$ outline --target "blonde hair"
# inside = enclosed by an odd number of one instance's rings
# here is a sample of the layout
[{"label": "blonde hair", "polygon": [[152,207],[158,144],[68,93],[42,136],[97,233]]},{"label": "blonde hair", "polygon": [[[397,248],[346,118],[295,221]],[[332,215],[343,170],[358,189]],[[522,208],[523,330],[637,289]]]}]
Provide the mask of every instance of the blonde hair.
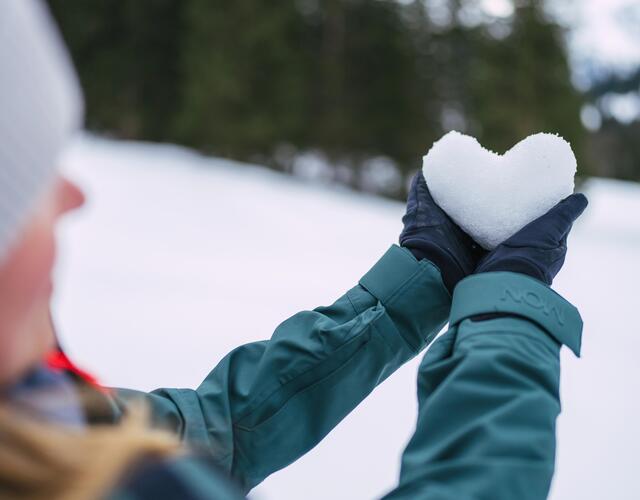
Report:
[{"label": "blonde hair", "polygon": [[166,457],[182,453],[181,445],[177,437],[169,432],[151,429],[149,425],[149,413],[147,407],[142,405],[134,406],[119,423],[112,425],[94,425],[79,429],[41,423],[5,405],[0,405],[0,498],[8,500],[40,500],[82,500],[102,497],[117,484],[131,465],[145,457]]}]

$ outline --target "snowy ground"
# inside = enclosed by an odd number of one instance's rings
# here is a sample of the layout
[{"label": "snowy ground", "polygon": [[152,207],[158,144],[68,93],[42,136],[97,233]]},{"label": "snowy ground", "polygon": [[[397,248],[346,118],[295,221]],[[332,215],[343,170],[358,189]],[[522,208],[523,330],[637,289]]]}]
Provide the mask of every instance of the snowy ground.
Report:
[{"label": "snowy ground", "polygon": [[[311,185],[264,169],[204,158],[177,147],[113,142],[83,137],[63,162],[67,173],[85,188],[89,199],[86,209],[63,223],[54,312],[65,348],[81,365],[88,366],[108,384],[148,390],[161,386],[194,387],[225,353],[240,343],[267,338],[281,321],[300,310],[330,304],[356,281],[398,237],[403,204],[327,187]],[[640,499],[636,460],[640,448],[638,383],[639,379],[640,330],[635,316],[640,298],[640,185],[596,179],[585,188],[592,204],[571,233],[567,263],[554,284],[555,289],[578,307],[585,321],[582,359],[576,361],[565,348],[562,380],[563,412],[559,422],[558,464],[552,499]],[[314,450],[290,467],[266,480],[251,496],[257,499],[371,499],[393,487],[399,470],[399,456],[414,427],[416,359],[385,382]]]}]

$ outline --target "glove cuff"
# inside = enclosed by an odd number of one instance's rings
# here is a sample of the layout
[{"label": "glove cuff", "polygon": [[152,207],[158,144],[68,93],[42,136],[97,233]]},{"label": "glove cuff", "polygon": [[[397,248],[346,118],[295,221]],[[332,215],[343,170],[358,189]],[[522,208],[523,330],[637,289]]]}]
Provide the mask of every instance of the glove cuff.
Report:
[{"label": "glove cuff", "polygon": [[583,322],[577,309],[570,303],[546,285],[525,275],[509,272],[490,272],[470,276],[462,280],[457,286],[454,292],[449,322],[452,326],[474,315],[493,312],[509,313],[524,317],[539,325],[561,344],[565,344],[579,357]]}]

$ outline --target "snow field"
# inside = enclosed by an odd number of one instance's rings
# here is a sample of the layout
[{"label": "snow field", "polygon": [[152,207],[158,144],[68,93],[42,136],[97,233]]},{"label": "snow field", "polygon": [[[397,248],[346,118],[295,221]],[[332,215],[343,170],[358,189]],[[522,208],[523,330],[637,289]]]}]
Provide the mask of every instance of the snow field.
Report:
[{"label": "snow field", "polygon": [[[175,146],[128,143],[81,137],[63,161],[64,171],[87,191],[87,207],[61,224],[54,313],[65,349],[82,366],[91,368],[105,384],[149,390],[162,386],[195,387],[222,356],[241,343],[268,338],[279,323],[298,311],[330,304],[355,283],[398,237],[404,204],[326,186],[313,185],[258,167],[204,157]],[[640,437],[635,425],[640,419],[638,396],[640,333],[635,316],[640,297],[640,185],[595,178],[585,188],[591,204],[572,230],[566,264],[554,283],[554,289],[578,307],[585,322],[582,360],[563,349],[563,412],[559,420],[557,468],[551,495],[552,500],[614,498],[620,500],[640,498],[640,486],[633,476]],[[415,375],[421,355],[394,374],[340,424],[321,444],[296,463],[266,480],[250,496],[260,499],[366,499],[379,497],[396,483],[400,455],[413,430],[416,416]]]}]

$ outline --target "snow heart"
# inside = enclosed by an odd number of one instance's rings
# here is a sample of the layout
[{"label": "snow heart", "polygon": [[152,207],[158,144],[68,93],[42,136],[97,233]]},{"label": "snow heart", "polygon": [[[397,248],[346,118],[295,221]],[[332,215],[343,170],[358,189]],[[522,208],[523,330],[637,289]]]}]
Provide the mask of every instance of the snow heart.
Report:
[{"label": "snow heart", "polygon": [[423,159],[423,173],[432,196],[436,203],[466,232],[485,249],[491,250],[531,221],[542,215],[564,198],[573,193],[576,168],[576,160],[568,142],[556,135],[544,133],[532,135],[518,143],[502,156],[482,147],[475,138],[452,131],[435,143]]}]

